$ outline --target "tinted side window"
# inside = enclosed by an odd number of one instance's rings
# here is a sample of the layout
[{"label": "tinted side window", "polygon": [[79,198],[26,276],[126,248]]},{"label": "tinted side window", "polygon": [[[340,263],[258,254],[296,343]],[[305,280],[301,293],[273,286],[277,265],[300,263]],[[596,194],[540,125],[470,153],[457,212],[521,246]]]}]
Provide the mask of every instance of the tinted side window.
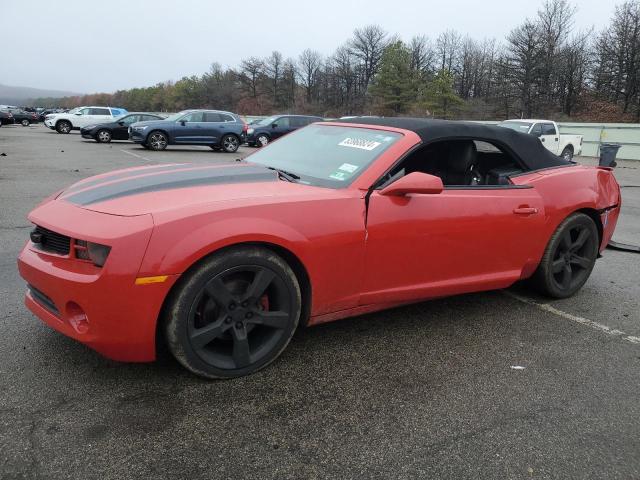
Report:
[{"label": "tinted side window", "polygon": [[105,108],[94,108],[90,109],[90,115],[111,115],[110,110]]},{"label": "tinted side window", "polygon": [[190,122],[203,122],[203,120],[204,112],[194,112],[182,117],[181,121]]},{"label": "tinted side window", "polygon": [[223,121],[220,114],[213,112],[205,112],[204,115],[204,121],[207,122],[219,122]]},{"label": "tinted side window", "polygon": [[120,121],[122,121],[127,125],[140,121],[141,121],[143,116],[132,115],[125,117]]},{"label": "tinted side window", "polygon": [[288,117],[280,117],[273,123],[276,123],[278,127],[289,127],[290,125],[290,118]]},{"label": "tinted side window", "polygon": [[307,120],[303,117],[290,117],[290,126],[295,128],[300,127],[306,126],[308,124]]},{"label": "tinted side window", "polygon": [[542,135],[555,135],[556,133],[554,125],[550,123],[544,123],[546,124],[542,124]]},{"label": "tinted side window", "polygon": [[236,120],[233,116],[226,114],[220,114],[222,121],[227,122],[236,122]]}]

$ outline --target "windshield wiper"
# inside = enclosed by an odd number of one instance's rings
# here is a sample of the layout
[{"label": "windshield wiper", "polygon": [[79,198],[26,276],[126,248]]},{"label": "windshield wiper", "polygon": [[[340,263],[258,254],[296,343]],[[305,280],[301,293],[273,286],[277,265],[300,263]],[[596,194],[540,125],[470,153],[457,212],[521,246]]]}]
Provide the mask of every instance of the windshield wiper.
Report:
[{"label": "windshield wiper", "polygon": [[269,169],[277,172],[281,178],[282,178],[292,183],[296,183],[300,178],[299,176],[293,173],[280,169],[273,167],[266,167]]}]

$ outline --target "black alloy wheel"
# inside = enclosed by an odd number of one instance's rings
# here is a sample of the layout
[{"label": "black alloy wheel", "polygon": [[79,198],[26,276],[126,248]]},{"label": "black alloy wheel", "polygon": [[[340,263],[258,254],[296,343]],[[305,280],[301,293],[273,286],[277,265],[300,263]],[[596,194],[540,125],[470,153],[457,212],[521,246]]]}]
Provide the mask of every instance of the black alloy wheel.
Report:
[{"label": "black alloy wheel", "polygon": [[227,153],[235,153],[238,149],[240,145],[239,138],[232,134],[227,134],[222,137],[221,143],[223,151]]},{"label": "black alloy wheel", "polygon": [[540,264],[533,278],[534,284],[541,292],[555,298],[565,298],[574,294],[582,287],[589,277],[594,267],[598,253],[599,234],[596,226],[591,217],[581,212],[570,216],[556,229],[546,249]]},{"label": "black alloy wheel", "polygon": [[240,247],[214,255],[188,276],[173,296],[165,321],[165,333],[169,348],[179,362],[192,372],[208,378],[231,378],[251,374],[263,368],[279,356],[289,342],[298,324],[301,308],[301,298],[299,285],[296,276],[284,260],[271,251],[255,247]]}]

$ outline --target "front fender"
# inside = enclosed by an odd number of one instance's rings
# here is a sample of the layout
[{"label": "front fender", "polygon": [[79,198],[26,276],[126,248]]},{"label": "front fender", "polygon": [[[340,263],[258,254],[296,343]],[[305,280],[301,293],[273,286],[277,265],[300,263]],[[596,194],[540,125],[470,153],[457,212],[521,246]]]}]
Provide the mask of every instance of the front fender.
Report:
[{"label": "front fender", "polygon": [[[309,244],[309,239],[290,226],[278,221],[250,216],[232,217],[201,224],[184,230],[176,224],[157,227],[154,231],[142,265],[140,276],[146,276],[174,274],[181,274],[200,259],[222,248],[239,243],[260,242],[275,244],[290,251],[305,264],[306,250],[305,245]],[[181,223],[188,223],[187,219]]]}]

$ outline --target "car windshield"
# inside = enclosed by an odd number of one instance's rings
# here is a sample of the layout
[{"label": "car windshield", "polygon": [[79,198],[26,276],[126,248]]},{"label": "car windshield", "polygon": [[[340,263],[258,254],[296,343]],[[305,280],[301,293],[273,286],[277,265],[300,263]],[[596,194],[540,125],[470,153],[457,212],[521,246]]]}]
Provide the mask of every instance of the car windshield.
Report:
[{"label": "car windshield", "polygon": [[508,128],[517,131],[521,132],[526,133],[528,132],[532,124],[531,122],[511,121],[506,121],[498,124],[498,126]]},{"label": "car windshield", "polygon": [[280,117],[272,116],[274,117],[270,117],[259,120],[252,124],[261,126],[265,126],[269,125],[277,120]]},{"label": "car windshield", "polygon": [[247,158],[248,162],[262,165],[287,172],[296,176],[299,183],[334,188],[341,188],[349,185],[381,154],[397,141],[402,135],[398,133],[371,129],[339,126],[312,125],[298,130],[259,150]]}]

